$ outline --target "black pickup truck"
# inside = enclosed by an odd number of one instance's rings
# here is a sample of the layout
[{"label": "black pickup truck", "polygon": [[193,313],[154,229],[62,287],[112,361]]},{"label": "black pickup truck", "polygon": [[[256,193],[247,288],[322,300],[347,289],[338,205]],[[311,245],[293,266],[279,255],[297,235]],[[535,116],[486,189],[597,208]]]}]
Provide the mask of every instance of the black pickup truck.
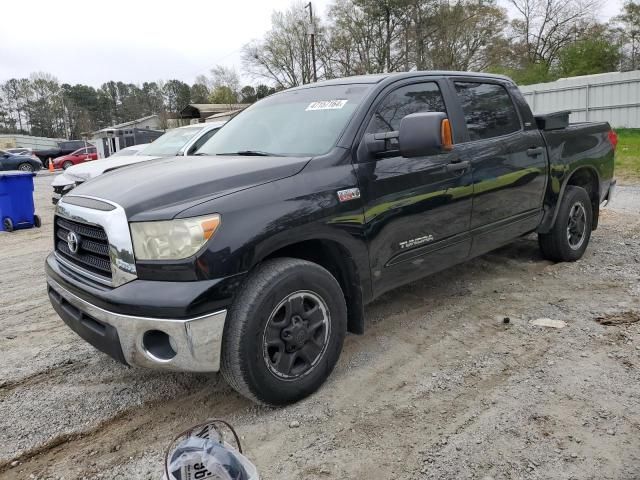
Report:
[{"label": "black pickup truck", "polygon": [[536,231],[544,257],[558,262],[580,259],[598,222],[600,205],[612,198],[616,136],[607,123],[570,124],[560,116],[534,116],[513,81],[502,76],[452,72],[413,72],[332,80],[283,91],[258,102],[232,119],[193,156],[182,160],[162,159],[118,170],[81,185],[56,205],[54,250],[46,261],[48,291],[53,308],[76,333],[99,349],[126,364],[172,370],[220,372],[237,391],[258,402],[273,405],[288,404],[309,395],[323,383],[336,364],[347,332],[362,334],[365,328],[364,306],[380,294],[496,248]]}]

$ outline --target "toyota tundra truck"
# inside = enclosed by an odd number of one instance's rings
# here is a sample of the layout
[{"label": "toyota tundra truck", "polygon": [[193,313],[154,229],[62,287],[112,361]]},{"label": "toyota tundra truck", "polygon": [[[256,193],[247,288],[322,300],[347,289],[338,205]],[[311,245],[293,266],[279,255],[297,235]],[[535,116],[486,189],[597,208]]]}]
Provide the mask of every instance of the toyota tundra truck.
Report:
[{"label": "toyota tundra truck", "polygon": [[346,333],[363,334],[366,326],[364,306],[382,294],[536,232],[543,256],[555,262],[580,260],[598,223],[600,207],[612,198],[616,136],[606,122],[569,124],[567,113],[534,116],[515,84],[505,76],[454,72],[410,72],[336,79],[289,89],[263,99],[236,116],[194,154],[181,160],[159,159],[111,172],[82,184],[60,199],[55,211],[54,250],[46,260],[47,291],[54,309],[70,328],[98,349],[126,365],[195,372],[220,372],[233,388],[254,401],[270,405],[290,404],[319,389],[337,363]]}]

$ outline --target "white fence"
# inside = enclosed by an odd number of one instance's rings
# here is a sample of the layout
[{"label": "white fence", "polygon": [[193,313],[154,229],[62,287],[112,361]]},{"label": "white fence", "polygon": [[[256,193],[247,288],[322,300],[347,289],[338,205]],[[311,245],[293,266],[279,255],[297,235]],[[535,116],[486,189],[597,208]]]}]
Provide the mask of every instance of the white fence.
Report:
[{"label": "white fence", "polygon": [[570,122],[593,121],[608,121],[613,127],[640,128],[640,71],[618,72],[569,78],[547,83],[524,86],[520,88],[534,113],[546,113],[563,110],[571,110],[572,114],[570,118]]}]

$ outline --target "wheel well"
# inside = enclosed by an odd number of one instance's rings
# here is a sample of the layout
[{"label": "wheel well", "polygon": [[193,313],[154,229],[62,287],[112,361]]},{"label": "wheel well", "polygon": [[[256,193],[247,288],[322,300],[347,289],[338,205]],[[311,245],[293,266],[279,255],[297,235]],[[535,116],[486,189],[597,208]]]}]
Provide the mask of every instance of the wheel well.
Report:
[{"label": "wheel well", "polygon": [[348,250],[338,243],[330,240],[308,240],[286,246],[273,252],[263,259],[264,260],[281,257],[291,257],[306,260],[318,264],[327,270],[335,277],[344,293],[348,316],[348,332],[362,334],[364,330],[364,317],[362,291],[356,265]]},{"label": "wheel well", "polygon": [[566,185],[578,186],[584,188],[587,192],[591,200],[592,208],[592,229],[595,230],[598,225],[600,200],[599,183],[597,174],[591,168],[580,168],[574,172],[568,180]]}]

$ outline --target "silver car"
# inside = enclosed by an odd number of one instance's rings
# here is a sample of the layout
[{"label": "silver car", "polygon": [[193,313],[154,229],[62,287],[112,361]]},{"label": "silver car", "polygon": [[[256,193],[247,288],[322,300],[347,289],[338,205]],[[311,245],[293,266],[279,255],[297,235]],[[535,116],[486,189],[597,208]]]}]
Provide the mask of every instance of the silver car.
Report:
[{"label": "silver car", "polygon": [[52,203],[57,204],[60,198],[78,185],[90,179],[112,170],[134,164],[165,157],[192,155],[227,122],[212,122],[190,125],[173,129],[168,131],[160,137],[137,152],[130,154],[114,154],[107,158],[80,164],[70,167],[61,174],[55,177],[52,183],[53,191]]}]

